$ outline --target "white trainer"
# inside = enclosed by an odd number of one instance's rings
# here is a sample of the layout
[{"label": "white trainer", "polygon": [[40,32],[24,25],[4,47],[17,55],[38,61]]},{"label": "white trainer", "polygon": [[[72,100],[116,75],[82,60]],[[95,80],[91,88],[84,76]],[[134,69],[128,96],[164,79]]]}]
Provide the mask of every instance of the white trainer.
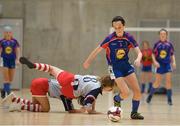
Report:
[{"label": "white trainer", "polygon": [[10,104],[9,108],[9,112],[13,112],[17,111],[20,112],[21,110],[21,104],[19,103],[12,102],[14,103]]},{"label": "white trainer", "polygon": [[17,96],[12,92],[4,98],[1,103],[2,106],[8,106],[12,103],[12,99]]}]

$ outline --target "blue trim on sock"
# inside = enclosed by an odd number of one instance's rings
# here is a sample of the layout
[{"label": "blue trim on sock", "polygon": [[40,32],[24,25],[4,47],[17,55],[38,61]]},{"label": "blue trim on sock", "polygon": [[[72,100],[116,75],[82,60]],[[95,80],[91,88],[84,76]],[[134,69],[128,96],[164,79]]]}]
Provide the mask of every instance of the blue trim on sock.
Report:
[{"label": "blue trim on sock", "polygon": [[115,95],[113,99],[114,99],[115,102],[121,102],[123,100],[118,93],[117,95]]},{"label": "blue trim on sock", "polygon": [[149,82],[149,87],[148,87],[151,91],[152,86],[152,82]]},{"label": "blue trim on sock", "polygon": [[9,83],[4,83],[4,85],[3,90],[8,93],[11,91],[11,84]]},{"label": "blue trim on sock", "polygon": [[140,101],[138,100],[139,101],[135,100],[132,100],[132,112],[137,112],[139,107]]},{"label": "blue trim on sock", "polygon": [[152,96],[155,92],[157,88],[152,87],[149,94],[150,95]]},{"label": "blue trim on sock", "polygon": [[172,100],[172,89],[167,89],[167,95],[168,101],[171,100]]},{"label": "blue trim on sock", "polygon": [[144,83],[142,83],[141,86],[141,93],[144,93],[145,91],[145,87],[146,87]]}]

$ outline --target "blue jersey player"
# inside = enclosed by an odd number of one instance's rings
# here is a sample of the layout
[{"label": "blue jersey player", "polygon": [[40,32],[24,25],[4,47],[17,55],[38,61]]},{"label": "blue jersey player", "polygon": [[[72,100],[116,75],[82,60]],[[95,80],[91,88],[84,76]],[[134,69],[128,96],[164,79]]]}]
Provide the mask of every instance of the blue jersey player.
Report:
[{"label": "blue jersey player", "polygon": [[5,26],[4,31],[4,37],[1,41],[0,39],[0,52],[2,59],[3,73],[4,82],[3,87],[1,91],[1,97],[4,98],[6,94],[10,94],[11,89],[10,86],[14,76],[15,69],[15,65],[19,63],[19,54],[20,50],[19,48],[19,44],[16,39],[13,38],[12,28],[9,26]]},{"label": "blue jersey player", "polygon": [[172,87],[171,76],[172,68],[175,69],[176,69],[176,64],[174,52],[174,48],[171,42],[167,40],[167,37],[168,33],[166,29],[161,29],[159,32],[160,40],[154,44],[153,52],[153,56],[152,56],[154,64],[156,68],[155,81],[148,97],[147,98],[147,103],[150,103],[153,95],[155,91],[160,85],[162,81],[162,75],[165,75],[166,81],[165,80],[167,92],[167,100],[169,105],[172,105]]},{"label": "blue jersey player", "polygon": [[134,62],[135,66],[140,66],[141,58],[142,58],[142,54],[139,48],[137,43],[133,37],[133,36],[128,33],[124,31],[125,25],[125,20],[120,16],[115,16],[112,21],[112,25],[115,30],[112,34],[108,35],[100,45],[92,52],[84,63],[83,65],[86,70],[89,66],[91,62],[96,56],[99,53],[104,49],[106,50],[106,57],[109,68],[109,71],[113,80],[114,78],[116,82],[120,92],[120,94],[115,96],[114,98],[115,106],[120,106],[120,101],[127,98],[129,94],[129,90],[128,86],[130,86],[133,92],[132,106],[131,119],[144,119],[144,118],[138,111],[139,106],[141,97],[141,93],[139,85],[134,71],[134,67],[129,63],[129,59],[128,55],[130,48],[134,48],[138,56]]}]

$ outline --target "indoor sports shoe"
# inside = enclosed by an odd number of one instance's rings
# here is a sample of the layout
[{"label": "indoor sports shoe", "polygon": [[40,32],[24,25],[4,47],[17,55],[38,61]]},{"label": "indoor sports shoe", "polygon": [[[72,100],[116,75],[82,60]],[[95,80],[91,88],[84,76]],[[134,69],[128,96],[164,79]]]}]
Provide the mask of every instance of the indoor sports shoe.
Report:
[{"label": "indoor sports shoe", "polygon": [[25,57],[20,57],[19,61],[20,61],[21,64],[26,64],[30,69],[35,68],[35,65]]},{"label": "indoor sports shoe", "polygon": [[170,106],[173,105],[172,100],[168,100],[168,103]]},{"label": "indoor sports shoe", "polygon": [[12,92],[4,98],[1,103],[3,106],[8,106],[12,103],[12,99],[15,97],[16,97],[14,93]]},{"label": "indoor sports shoe", "polygon": [[139,113],[135,112],[131,112],[131,119],[139,120],[143,120],[145,118]]},{"label": "indoor sports shoe", "polygon": [[6,95],[6,92],[3,90],[1,90],[1,98],[4,99]]},{"label": "indoor sports shoe", "polygon": [[146,100],[147,103],[150,103],[152,98],[152,95],[149,95]]},{"label": "indoor sports shoe", "polygon": [[9,112],[13,112],[17,111],[20,112],[21,110],[21,104],[19,103],[12,102],[14,103],[10,104],[9,108]]}]

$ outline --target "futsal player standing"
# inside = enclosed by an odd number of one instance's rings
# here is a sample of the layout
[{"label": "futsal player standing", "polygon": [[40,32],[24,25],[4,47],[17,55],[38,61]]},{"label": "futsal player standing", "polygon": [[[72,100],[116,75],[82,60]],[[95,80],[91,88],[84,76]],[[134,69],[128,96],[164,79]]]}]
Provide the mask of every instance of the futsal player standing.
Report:
[{"label": "futsal player standing", "polygon": [[174,48],[172,42],[171,42],[167,40],[168,32],[166,29],[161,29],[159,32],[159,34],[160,40],[155,43],[154,45],[152,59],[153,57],[153,61],[156,68],[155,81],[148,97],[147,98],[147,103],[150,103],[153,95],[156,90],[160,85],[162,81],[162,75],[165,75],[165,81],[167,92],[167,101],[169,105],[172,105],[172,84],[171,80],[172,68],[175,69],[176,69],[176,62],[174,52]]}]

